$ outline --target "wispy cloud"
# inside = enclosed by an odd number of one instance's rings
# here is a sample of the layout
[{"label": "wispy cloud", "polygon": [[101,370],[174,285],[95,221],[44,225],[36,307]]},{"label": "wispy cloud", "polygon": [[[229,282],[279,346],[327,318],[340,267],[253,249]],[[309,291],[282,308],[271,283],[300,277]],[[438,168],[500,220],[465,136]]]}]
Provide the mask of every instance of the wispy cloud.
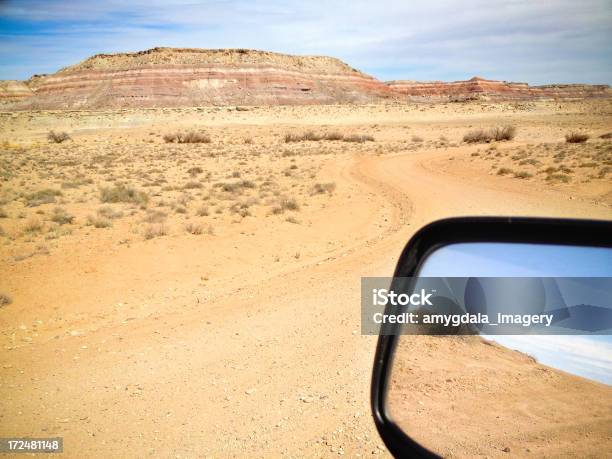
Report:
[{"label": "wispy cloud", "polygon": [[484,1],[379,1],[347,0],[332,1],[312,0],[308,2],[275,0],[252,1],[238,0],[186,0],[164,1],[159,0],[103,1],[8,0],[0,3],[0,78],[26,78],[35,73],[52,72],[97,53],[141,50],[156,46],[257,48],[289,53],[332,55],[382,79],[464,79],[476,74],[489,77],[538,83],[553,82],[612,83],[612,6],[608,0],[559,0],[543,2],[528,0]]}]

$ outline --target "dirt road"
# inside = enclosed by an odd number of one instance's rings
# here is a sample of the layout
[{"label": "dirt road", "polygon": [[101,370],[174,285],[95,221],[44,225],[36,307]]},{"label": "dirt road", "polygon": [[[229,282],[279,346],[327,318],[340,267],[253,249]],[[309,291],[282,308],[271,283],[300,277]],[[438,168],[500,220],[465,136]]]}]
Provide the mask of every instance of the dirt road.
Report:
[{"label": "dirt road", "polygon": [[[424,224],[437,218],[461,215],[525,215],[612,218],[611,208],[494,176],[474,178],[466,172],[448,168],[448,152],[426,151],[388,156],[355,156],[336,166],[339,186],[353,189],[350,219],[327,221],[345,230],[344,242],[307,263],[267,275],[239,269],[220,295],[206,298],[206,287],[195,288],[173,254],[182,248],[169,247],[147,259],[177,265],[170,283],[144,277],[131,292],[123,292],[129,300],[115,306],[116,315],[86,307],[82,315],[71,316],[70,323],[48,326],[47,319],[63,309],[59,298],[41,306],[40,323],[27,341],[6,333],[1,336],[6,349],[0,358],[2,379],[0,410],[0,435],[64,436],[65,457],[317,457],[342,454],[352,457],[386,454],[371,421],[368,404],[370,371],[376,337],[360,336],[359,277],[391,274],[399,252],[411,234]],[[122,291],[121,276],[93,279],[76,270],[70,288],[86,294]],[[61,281],[61,277],[33,277],[30,281],[40,292]],[[121,253],[101,263],[121,269]],[[146,314],[137,313],[155,302],[167,304]],[[246,260],[254,240],[239,247]],[[74,267],[64,265],[66,277]],[[3,316],[3,326],[14,322]]]}]

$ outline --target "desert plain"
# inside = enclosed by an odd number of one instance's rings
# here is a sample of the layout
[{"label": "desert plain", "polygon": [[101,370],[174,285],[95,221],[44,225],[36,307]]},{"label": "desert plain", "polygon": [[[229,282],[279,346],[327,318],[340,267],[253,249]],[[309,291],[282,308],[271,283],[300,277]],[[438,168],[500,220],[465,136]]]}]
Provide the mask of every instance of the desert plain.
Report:
[{"label": "desert plain", "polygon": [[[216,107],[2,112],[0,120],[0,436],[64,437],[64,457],[367,457],[388,455],[372,423],[369,406],[369,387],[376,337],[360,335],[360,277],[390,276],[403,246],[418,228],[438,218],[469,215],[503,215],[612,219],[612,101],[606,100],[560,101],[412,103],[351,105]],[[407,411],[417,416],[444,411],[450,393],[466,390],[466,384],[513,397],[520,392],[554,386],[563,397],[551,397],[531,425],[530,442],[521,441],[504,418],[486,418],[489,440],[477,443],[478,425],[435,437],[457,442],[437,445],[446,456],[560,456],[559,439],[591,438],[575,457],[611,450],[612,398],[610,387],[545,367],[519,353],[476,342],[434,341],[442,338],[427,337],[413,345],[420,352],[404,371],[410,390]],[[513,139],[479,143],[463,141],[468,132],[514,126]],[[598,404],[598,420],[578,429],[589,403]],[[172,143],[173,135],[192,132],[203,137],[202,143]],[[469,356],[488,362],[485,370],[469,374]],[[565,136],[573,132],[589,134],[587,142],[568,143]],[[59,143],[47,139],[49,131],[69,133],[70,138]],[[504,382],[513,370],[524,374],[511,385]]]}]

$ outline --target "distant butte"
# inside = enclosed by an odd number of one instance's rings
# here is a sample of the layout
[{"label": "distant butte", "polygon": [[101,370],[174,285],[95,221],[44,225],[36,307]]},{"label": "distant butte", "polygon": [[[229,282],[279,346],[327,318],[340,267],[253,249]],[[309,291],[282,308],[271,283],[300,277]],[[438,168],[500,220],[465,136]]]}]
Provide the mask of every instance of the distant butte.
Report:
[{"label": "distant butte", "polygon": [[219,105],[265,105],[356,104],[411,101],[514,100],[563,100],[611,97],[611,91],[607,85],[559,84],[533,87],[525,83],[486,80],[476,76],[467,81],[441,82],[398,81],[382,82],[353,68],[336,58],[320,56],[296,56],[256,50],[230,49],[155,48],[133,53],[99,54],[50,75],[36,75],[26,81],[0,80],[0,109],[76,109],[182,107]]}]

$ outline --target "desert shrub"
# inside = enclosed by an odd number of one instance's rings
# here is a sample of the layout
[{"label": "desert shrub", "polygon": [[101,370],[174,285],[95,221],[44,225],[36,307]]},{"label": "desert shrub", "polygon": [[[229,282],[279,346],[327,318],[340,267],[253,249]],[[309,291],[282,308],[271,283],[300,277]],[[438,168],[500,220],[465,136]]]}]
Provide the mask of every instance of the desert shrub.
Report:
[{"label": "desert shrub", "polygon": [[244,188],[255,188],[256,184],[249,180],[243,180],[236,182],[220,182],[213,185],[216,187],[220,187],[222,191],[231,193],[236,192]]},{"label": "desert shrub", "polygon": [[501,127],[496,127],[492,129],[491,134],[494,140],[499,141],[506,141],[513,140],[516,134],[516,127],[509,125]]},{"label": "desert shrub", "polygon": [[162,223],[158,223],[160,224],[150,225],[145,229],[144,234],[144,238],[147,240],[154,239],[152,238],[163,236],[167,234],[167,230],[166,226]]},{"label": "desert shrub", "polygon": [[344,142],[347,142],[362,143],[370,141],[374,141],[373,137],[369,135],[362,135],[354,134],[349,136],[345,136],[343,139]]},{"label": "desert shrub", "polygon": [[313,131],[307,131],[300,135],[289,133],[285,135],[285,143],[297,142],[308,141],[317,141],[322,140],[323,136],[317,134]]},{"label": "desert shrub", "polygon": [[606,133],[599,136],[599,138],[604,139],[612,139],[612,132],[608,132],[610,133]]},{"label": "desert shrub", "polygon": [[463,141],[467,143],[487,143],[494,140],[499,141],[505,141],[512,140],[516,134],[516,127],[508,125],[510,126],[497,127],[487,130],[480,129],[471,131],[464,135]]},{"label": "desert shrub", "polygon": [[193,131],[182,133],[180,132],[170,133],[163,136],[163,140],[167,143],[177,143],[181,144],[194,143],[211,143],[211,139],[208,135],[204,133],[200,133]]},{"label": "desert shrub", "polygon": [[123,212],[116,210],[109,206],[103,206],[98,209],[97,214],[101,217],[109,219],[115,219],[119,218],[123,216]]},{"label": "desert shrub", "polygon": [[329,141],[337,141],[342,140],[344,139],[344,135],[342,133],[335,131],[336,132],[332,132],[324,134],[323,139]]},{"label": "desert shrub", "polygon": [[338,132],[333,132],[322,134],[315,133],[314,131],[306,131],[300,135],[291,133],[285,134],[285,143],[309,141],[318,141],[322,140],[331,141],[339,141],[363,143],[369,141],[374,141],[373,137],[369,135],[359,135],[355,134],[348,136],[346,136]]},{"label": "desert shrub", "polygon": [[147,222],[148,223],[160,223],[166,220],[167,216],[168,215],[164,212],[157,210],[149,210],[143,219],[143,221]]},{"label": "desert shrub", "polygon": [[471,131],[464,135],[463,141],[467,143],[481,143],[490,142],[492,139],[491,133],[481,129],[477,130]]},{"label": "desert shrub", "polygon": [[248,145],[253,144],[253,139],[250,137],[246,137],[248,138],[244,138],[243,142]]},{"label": "desert shrub", "polygon": [[37,233],[43,230],[43,225],[41,221],[35,217],[33,217],[25,224],[23,229],[24,233],[29,234]]},{"label": "desert shrub", "polygon": [[30,207],[35,207],[41,205],[55,202],[55,198],[62,195],[61,191],[52,189],[44,189],[28,194],[26,197],[26,205]]},{"label": "desert shrub", "polygon": [[285,143],[297,142],[301,141],[301,137],[299,135],[291,133],[287,133],[284,138]]},{"label": "desert shrub", "polygon": [[285,198],[281,199],[280,204],[281,209],[286,210],[297,211],[301,208],[300,207],[296,200],[292,198]]},{"label": "desert shrub", "polygon": [[112,222],[110,219],[100,215],[96,216],[89,215],[87,218],[87,225],[93,226],[96,228],[107,228],[112,226]]},{"label": "desert shrub", "polygon": [[507,167],[503,167],[498,170],[497,175],[506,175],[512,173],[513,173],[512,169],[506,168]]},{"label": "desert shrub", "polygon": [[201,225],[196,223],[190,222],[188,222],[185,226],[185,230],[189,233],[193,235],[200,235],[203,233],[203,229]]},{"label": "desert shrub", "polygon": [[597,177],[601,179],[606,177],[608,174],[612,173],[612,166],[605,166],[600,169],[600,170]]},{"label": "desert shrub", "polygon": [[190,181],[183,186],[184,189],[197,189],[202,188],[203,185],[199,182],[195,181]]},{"label": "desert shrub", "polygon": [[240,187],[245,188],[247,188],[251,189],[256,187],[256,185],[253,181],[247,180],[243,180],[239,182]]},{"label": "desert shrub", "polygon": [[336,184],[332,182],[327,182],[329,183],[317,183],[313,186],[312,193],[313,194],[322,194],[327,193],[331,195],[335,189],[336,188]]},{"label": "desert shrub", "polygon": [[187,172],[190,176],[194,177],[203,172],[203,170],[201,167],[197,166],[193,167],[191,167],[191,168],[187,170]]},{"label": "desert shrub", "polygon": [[322,140],[323,136],[318,134],[313,131],[307,131],[303,134],[302,135],[302,139],[300,140],[307,141],[317,141]]},{"label": "desert shrub", "polygon": [[8,215],[4,209],[0,207],[0,218],[7,218],[8,216]]},{"label": "desert shrub", "polygon": [[198,216],[209,216],[209,209],[207,206],[203,205],[197,209],[196,214]]},{"label": "desert shrub", "polygon": [[589,138],[589,135],[585,133],[575,132],[571,132],[567,134],[566,134],[565,138],[567,143],[582,143],[586,142]]},{"label": "desert shrub", "polygon": [[89,178],[85,179],[77,179],[70,181],[62,182],[61,187],[61,188],[66,189],[74,189],[79,188],[79,187],[84,185],[93,183],[93,179]]},{"label": "desert shrub", "polygon": [[514,177],[516,178],[525,179],[530,178],[534,175],[530,173],[525,171],[519,171],[514,173]]},{"label": "desert shrub", "polygon": [[52,142],[57,143],[61,143],[65,141],[70,139],[69,133],[65,132],[56,132],[52,130],[47,134],[47,139]]},{"label": "desert shrub", "polygon": [[423,142],[424,139],[423,138],[419,136],[413,135],[411,139],[412,142],[414,142],[418,143]]},{"label": "desert shrub", "polygon": [[559,181],[564,183],[568,183],[571,179],[572,178],[568,175],[559,173],[554,173],[556,174],[551,174],[547,176],[546,180],[549,181]]},{"label": "desert shrub", "polygon": [[51,222],[52,221],[60,225],[68,224],[72,224],[74,220],[74,216],[69,214],[66,210],[60,207],[56,207],[53,211],[51,218]]},{"label": "desert shrub", "polygon": [[5,293],[0,293],[0,307],[2,307],[8,305],[12,303],[12,297],[9,295]]},{"label": "desert shrub", "polygon": [[100,192],[100,199],[102,203],[116,203],[120,202],[131,203],[141,205],[146,205],[149,199],[148,195],[144,192],[137,190],[133,187],[122,184],[116,184],[115,186],[102,188]]}]

